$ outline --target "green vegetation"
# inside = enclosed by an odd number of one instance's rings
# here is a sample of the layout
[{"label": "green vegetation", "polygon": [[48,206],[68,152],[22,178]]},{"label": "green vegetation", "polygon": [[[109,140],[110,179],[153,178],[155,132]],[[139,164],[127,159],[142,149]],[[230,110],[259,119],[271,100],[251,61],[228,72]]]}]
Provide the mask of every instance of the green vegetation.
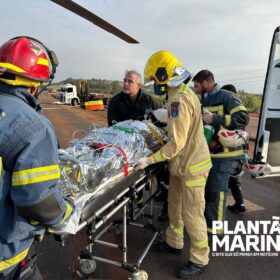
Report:
[{"label": "green vegetation", "polygon": [[[123,82],[98,79],[89,79],[87,80],[90,92],[99,93],[107,93],[113,95],[122,91],[122,83]],[[67,78],[66,80],[61,81],[58,83],[54,83],[50,86],[49,87],[50,90],[59,90],[60,86],[63,85],[70,83],[68,84],[78,85],[79,81],[79,80],[83,80],[82,78],[80,79]]]},{"label": "green vegetation", "polygon": [[[107,93],[113,95],[118,93],[122,91],[122,82],[118,81],[114,81],[102,79],[93,79],[95,78],[87,80],[90,92]],[[259,95],[251,93],[247,93],[240,89],[237,94],[244,104],[249,112],[259,112],[260,110],[262,99],[262,95]],[[80,79],[67,78],[67,79],[51,85],[49,88],[50,91],[55,90],[59,90],[60,86],[68,83],[72,84],[77,85]],[[153,86],[146,86],[142,89],[146,92],[150,94],[161,103],[164,103],[164,97],[156,96],[153,92]]]},{"label": "green vegetation", "polygon": [[243,91],[238,91],[237,96],[238,94],[238,96],[249,112],[258,112],[259,114],[261,105],[262,99],[262,95],[252,94],[246,93]]}]

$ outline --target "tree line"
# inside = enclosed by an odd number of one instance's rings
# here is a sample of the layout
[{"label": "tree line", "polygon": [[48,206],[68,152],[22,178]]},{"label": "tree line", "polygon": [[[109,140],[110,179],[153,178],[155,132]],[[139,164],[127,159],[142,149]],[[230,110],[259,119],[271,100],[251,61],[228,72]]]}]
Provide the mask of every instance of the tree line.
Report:
[{"label": "tree line", "polygon": [[[115,80],[111,80],[99,79],[91,78],[93,79],[87,79],[88,84],[90,92],[111,94],[112,96],[122,91],[122,82]],[[255,94],[246,92],[240,89],[237,94],[237,95],[241,100],[246,107],[249,112],[259,112],[260,110],[262,99],[262,95]],[[68,83],[72,84],[77,85],[80,79],[67,78],[66,80],[61,81],[57,83],[53,83],[49,88],[50,92],[52,90],[59,91],[60,86]],[[150,85],[149,87],[143,87],[143,90],[151,95],[159,101],[164,102],[163,98],[154,95],[153,89]]]},{"label": "tree line", "polygon": [[[102,79],[97,79],[91,78],[93,79],[87,79],[87,83],[89,88],[89,91],[95,93],[105,93],[113,95],[117,93],[122,91],[122,82],[115,80],[114,81]],[[78,85],[79,81],[82,80],[86,80],[81,78],[81,79],[68,78],[66,79],[61,81],[57,83],[52,83],[51,87],[50,85],[48,90],[52,90],[57,91],[60,89],[61,85],[69,84]]]}]

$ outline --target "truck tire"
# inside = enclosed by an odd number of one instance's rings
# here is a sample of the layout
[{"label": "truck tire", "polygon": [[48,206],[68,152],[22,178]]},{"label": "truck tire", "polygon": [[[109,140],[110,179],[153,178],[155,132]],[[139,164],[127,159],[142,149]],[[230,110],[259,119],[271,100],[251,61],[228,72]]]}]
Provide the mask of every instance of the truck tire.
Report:
[{"label": "truck tire", "polygon": [[71,103],[73,107],[74,106],[78,106],[79,104],[77,99],[73,99]]}]

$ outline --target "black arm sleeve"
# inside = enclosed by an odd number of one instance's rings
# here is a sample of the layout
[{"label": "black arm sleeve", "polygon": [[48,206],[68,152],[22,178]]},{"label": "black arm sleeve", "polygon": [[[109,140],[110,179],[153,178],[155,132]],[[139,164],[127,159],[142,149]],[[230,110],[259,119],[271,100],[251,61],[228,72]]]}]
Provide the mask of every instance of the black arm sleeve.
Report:
[{"label": "black arm sleeve", "polygon": [[249,113],[246,111],[239,111],[241,112],[234,113],[232,116],[232,127],[239,128],[239,129],[243,129],[248,125],[249,121]]},{"label": "black arm sleeve", "polygon": [[118,121],[117,106],[117,105],[115,101],[116,100],[112,98],[109,104],[107,114],[107,118],[108,126],[112,126],[113,124],[113,120]]}]

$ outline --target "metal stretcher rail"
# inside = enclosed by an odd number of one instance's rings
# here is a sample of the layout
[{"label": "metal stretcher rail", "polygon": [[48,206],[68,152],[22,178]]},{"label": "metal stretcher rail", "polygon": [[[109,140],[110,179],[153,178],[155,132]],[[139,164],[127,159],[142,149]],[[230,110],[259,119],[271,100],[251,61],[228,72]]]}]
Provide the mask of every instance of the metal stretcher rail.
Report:
[{"label": "metal stretcher rail", "polygon": [[[156,165],[146,169],[145,172],[132,172],[128,177],[120,179],[118,182],[114,182],[115,186],[107,191],[103,196],[91,201],[85,206],[85,210],[82,214],[78,231],[87,226],[88,242],[87,246],[80,253],[79,259],[82,273],[77,269],[76,274],[78,276],[91,274],[95,270],[97,261],[114,265],[129,271],[133,276],[128,279],[139,280],[149,279],[147,273],[140,269],[140,265],[147,254],[154,241],[162,235],[161,231],[156,229],[153,225],[153,199],[158,193],[155,177],[157,173],[161,170],[160,166]],[[139,227],[145,230],[149,230],[154,233],[136,263],[129,263],[127,259],[127,225]],[[122,254],[122,262],[104,258],[94,255],[94,244],[119,250]],[[99,240],[102,236],[112,229],[117,229],[122,224],[122,244],[115,244],[107,241]],[[118,211],[122,211],[122,219],[116,221],[112,221],[106,225],[106,224]],[[140,215],[148,219],[146,224],[140,224],[135,222]],[[142,207],[137,207],[137,201],[143,192],[145,197]],[[144,210],[149,204],[150,210],[149,214],[144,214]],[[101,231],[97,233],[100,228]]]},{"label": "metal stretcher rail", "polygon": [[[136,181],[131,187],[128,187],[125,189],[113,199],[112,199],[102,207],[98,210],[89,218],[85,221],[80,224],[79,223],[78,230],[79,231],[89,224],[95,219],[108,209],[113,205],[117,203],[123,196],[133,189],[142,181],[147,177],[144,175]],[[95,230],[96,230],[105,222],[121,208],[125,203],[123,202],[117,206],[114,210],[110,212],[107,216],[103,217],[103,223],[101,221],[95,226]],[[136,191],[138,192],[145,187],[145,184],[142,184]]]}]

